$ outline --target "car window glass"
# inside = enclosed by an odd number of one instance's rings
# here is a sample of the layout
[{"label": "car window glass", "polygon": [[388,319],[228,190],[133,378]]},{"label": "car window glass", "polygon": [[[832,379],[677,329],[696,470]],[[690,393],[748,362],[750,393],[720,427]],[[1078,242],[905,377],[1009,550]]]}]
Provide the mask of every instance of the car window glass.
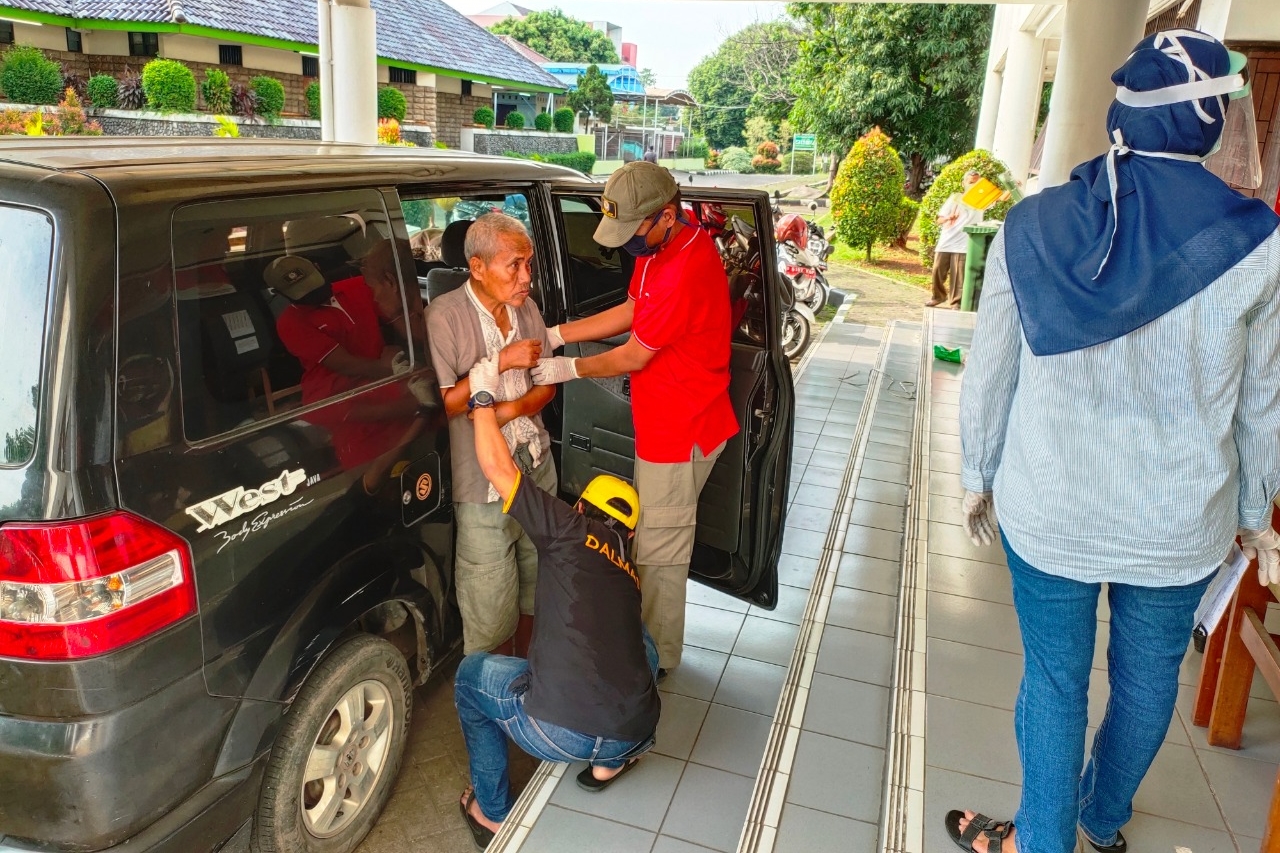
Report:
[{"label": "car window glass", "polygon": [[197,440],[341,396],[393,376],[393,350],[404,352],[403,361],[424,362],[425,337],[418,289],[402,287],[400,269],[408,265],[408,246],[395,241],[381,195],[374,190],[202,203],[185,207],[174,214],[173,254],[184,429],[188,440]]},{"label": "car window glass", "polygon": [[559,196],[558,201],[563,232],[567,245],[570,312],[576,315],[588,314],[625,302],[635,259],[624,250],[605,248],[594,241],[594,233],[602,215],[598,200],[588,196]]},{"label": "car window glass", "polygon": [[729,283],[731,307],[735,341],[763,346],[767,329],[770,324],[766,322],[764,280],[762,276],[760,236],[756,230],[755,211],[752,206],[702,202],[686,202],[684,208],[686,215],[701,226],[714,241],[724,263]]},{"label": "car window glass", "polygon": [[44,213],[0,204],[0,317],[4,317],[5,331],[0,336],[0,364],[5,365],[0,377],[0,435],[4,438],[0,452],[0,464],[16,465],[28,462],[34,452],[37,404],[39,398],[45,310],[49,287],[53,233],[53,223]]},{"label": "car window glass", "polygon": [[[494,212],[504,213],[520,221],[533,237],[530,209],[527,195],[518,191],[496,191],[487,193],[474,194],[416,196],[410,193],[402,194],[402,207],[422,296],[425,301],[459,286],[469,278],[468,262],[464,250],[466,233],[471,222],[483,215]],[[537,299],[542,292],[535,251],[533,291]]]}]

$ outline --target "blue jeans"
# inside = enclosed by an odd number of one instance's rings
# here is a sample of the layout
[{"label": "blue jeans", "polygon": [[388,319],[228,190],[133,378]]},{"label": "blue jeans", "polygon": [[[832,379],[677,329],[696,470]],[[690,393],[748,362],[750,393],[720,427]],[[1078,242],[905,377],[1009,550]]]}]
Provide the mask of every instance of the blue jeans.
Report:
[{"label": "blue jeans", "polygon": [[1077,823],[1091,841],[1103,846],[1114,844],[1120,828],[1131,819],[1133,796],[1159,750],[1172,718],[1178,690],[1178,671],[1191,636],[1193,613],[1212,575],[1186,586],[1160,588],[1107,584],[1111,616],[1107,657],[1110,698],[1082,776],[1087,719],[1087,696],[1096,636],[1096,608],[1101,586],[1042,573],[1018,557],[1002,536],[1013,583],[1013,596],[1024,646],[1024,671],[1015,711],[1015,726],[1023,775],[1021,803],[1015,819],[1017,848],[1024,853],[1071,853],[1075,848]]},{"label": "blue jeans", "polygon": [[[514,692],[511,683],[529,670],[527,659],[483,653],[467,655],[459,666],[455,678],[455,702],[468,752],[470,777],[481,810],[489,819],[500,822],[506,818],[515,802],[509,788],[507,737],[527,753],[541,760],[560,762],[586,761],[603,767],[621,768],[627,760],[647,752],[655,743],[652,735],[641,741],[622,741],[585,734],[532,718],[524,711],[524,691]],[[645,630],[644,639],[649,665],[656,678],[658,655],[653,640]]]}]

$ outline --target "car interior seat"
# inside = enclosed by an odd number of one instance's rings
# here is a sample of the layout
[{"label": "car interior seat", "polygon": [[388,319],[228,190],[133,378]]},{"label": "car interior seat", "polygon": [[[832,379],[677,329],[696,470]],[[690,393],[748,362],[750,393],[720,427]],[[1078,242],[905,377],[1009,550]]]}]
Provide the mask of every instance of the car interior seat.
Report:
[{"label": "car interior seat", "polygon": [[449,224],[444,231],[441,240],[441,256],[447,268],[433,269],[427,273],[424,298],[428,303],[438,296],[460,287],[470,276],[469,266],[464,247],[466,234],[471,224],[471,220],[459,220]]}]

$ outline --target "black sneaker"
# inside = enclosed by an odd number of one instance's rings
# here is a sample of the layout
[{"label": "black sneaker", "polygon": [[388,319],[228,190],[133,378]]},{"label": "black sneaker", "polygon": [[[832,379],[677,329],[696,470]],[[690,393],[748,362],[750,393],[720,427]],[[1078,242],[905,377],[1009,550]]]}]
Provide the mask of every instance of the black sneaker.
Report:
[{"label": "black sneaker", "polygon": [[659,668],[656,675],[656,682],[660,683],[666,678],[668,674],[668,670],[665,668]]}]

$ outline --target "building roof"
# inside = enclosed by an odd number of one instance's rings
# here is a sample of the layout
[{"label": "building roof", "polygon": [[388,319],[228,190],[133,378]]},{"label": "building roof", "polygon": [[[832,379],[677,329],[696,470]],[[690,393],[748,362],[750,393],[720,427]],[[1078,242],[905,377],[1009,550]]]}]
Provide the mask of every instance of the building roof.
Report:
[{"label": "building roof", "polygon": [[[621,64],[595,64],[605,76],[614,94],[619,100],[640,100],[646,96],[645,87],[634,67]],[[578,76],[583,74],[592,63],[569,63],[550,62],[541,64],[543,69],[571,91],[576,89]]]},{"label": "building roof", "polygon": [[522,18],[527,16],[535,10],[512,3],[508,2],[503,2],[476,14],[487,16],[496,16],[500,15],[512,17],[518,17]]},{"label": "building roof", "polygon": [[549,58],[515,39],[515,38],[509,35],[504,34],[496,36],[509,47],[518,52],[527,59],[532,62],[539,65],[548,64],[552,62]]},{"label": "building roof", "polygon": [[[440,0],[370,0],[377,17],[377,48],[379,56],[388,60],[501,85],[524,84],[543,90],[561,90],[564,86],[532,62]],[[96,0],[2,0],[0,7],[68,19],[62,24],[91,27],[93,21],[139,22],[161,31],[201,33],[204,28],[286,43],[284,48],[313,47],[318,43],[318,24],[315,0]]]}]

